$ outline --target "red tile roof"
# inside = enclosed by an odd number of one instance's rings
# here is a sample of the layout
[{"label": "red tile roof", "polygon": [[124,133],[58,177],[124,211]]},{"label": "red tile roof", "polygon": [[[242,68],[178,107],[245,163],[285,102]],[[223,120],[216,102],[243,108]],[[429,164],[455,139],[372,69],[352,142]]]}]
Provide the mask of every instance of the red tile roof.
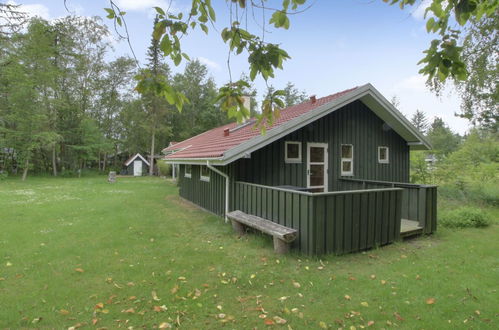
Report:
[{"label": "red tile roof", "polygon": [[[253,127],[255,126],[251,124],[231,132],[228,136],[224,136],[224,130],[237,128],[238,123],[231,123],[226,125],[215,128],[188,139],[165,148],[163,152],[179,150],[167,156],[166,159],[201,158],[215,158],[222,157],[225,152],[251,139],[260,135],[260,130]],[[356,89],[356,87],[324,97],[317,99],[314,103],[308,101],[282,110],[279,118],[275,121],[273,125],[267,128],[268,132],[273,129],[314,109],[332,101]]]}]

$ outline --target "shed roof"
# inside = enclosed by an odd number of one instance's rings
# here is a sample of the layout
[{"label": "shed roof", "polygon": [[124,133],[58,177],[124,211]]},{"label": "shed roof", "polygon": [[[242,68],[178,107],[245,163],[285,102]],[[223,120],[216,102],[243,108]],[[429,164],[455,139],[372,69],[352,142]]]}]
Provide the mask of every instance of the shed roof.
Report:
[{"label": "shed roof", "polygon": [[139,158],[144,162],[145,162],[147,166],[150,166],[149,162],[141,155],[138,153],[128,159],[125,163],[125,166],[127,166],[137,158]]},{"label": "shed roof", "polygon": [[[209,161],[214,164],[225,165],[267,145],[280,138],[356,100],[360,100],[365,104],[378,116],[394,129],[405,140],[412,149],[429,149],[430,145],[411,123],[369,83],[362,86],[349,89],[325,97],[319,98],[314,102],[310,100],[300,104],[283,109],[279,118],[275,120],[274,124],[267,127],[266,135],[261,135],[259,130],[254,128],[254,125],[240,125],[232,123],[212,129],[164,149],[164,153],[171,153],[164,158],[170,163],[196,163]],[[223,133],[229,128],[229,136]]]}]

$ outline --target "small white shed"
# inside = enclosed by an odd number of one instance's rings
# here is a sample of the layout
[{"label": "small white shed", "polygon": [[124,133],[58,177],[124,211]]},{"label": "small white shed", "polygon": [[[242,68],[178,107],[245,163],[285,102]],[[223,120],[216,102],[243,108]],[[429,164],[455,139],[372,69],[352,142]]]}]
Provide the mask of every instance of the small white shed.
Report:
[{"label": "small white shed", "polygon": [[140,176],[144,175],[144,174],[148,173],[150,164],[143,156],[138,153],[131,157],[125,162],[126,172],[127,175]]}]

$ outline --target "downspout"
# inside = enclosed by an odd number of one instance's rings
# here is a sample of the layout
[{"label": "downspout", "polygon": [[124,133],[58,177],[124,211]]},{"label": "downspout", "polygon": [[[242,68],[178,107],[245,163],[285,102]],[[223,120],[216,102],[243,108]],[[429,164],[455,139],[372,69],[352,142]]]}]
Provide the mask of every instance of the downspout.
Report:
[{"label": "downspout", "polygon": [[225,220],[226,224],[228,222],[228,218],[227,215],[229,211],[229,176],[221,171],[217,169],[210,164],[208,160],[207,161],[207,166],[209,169],[225,178],[226,183],[225,196]]}]

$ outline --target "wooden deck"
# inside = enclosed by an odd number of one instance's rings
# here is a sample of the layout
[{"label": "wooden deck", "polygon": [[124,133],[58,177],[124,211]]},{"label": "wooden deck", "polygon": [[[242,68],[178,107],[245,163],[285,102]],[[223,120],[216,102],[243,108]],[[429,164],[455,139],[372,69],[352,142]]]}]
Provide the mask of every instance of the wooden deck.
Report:
[{"label": "wooden deck", "polygon": [[421,234],[424,228],[418,225],[420,224],[416,221],[404,219],[402,219],[401,222],[400,236],[403,238],[407,237]]}]

